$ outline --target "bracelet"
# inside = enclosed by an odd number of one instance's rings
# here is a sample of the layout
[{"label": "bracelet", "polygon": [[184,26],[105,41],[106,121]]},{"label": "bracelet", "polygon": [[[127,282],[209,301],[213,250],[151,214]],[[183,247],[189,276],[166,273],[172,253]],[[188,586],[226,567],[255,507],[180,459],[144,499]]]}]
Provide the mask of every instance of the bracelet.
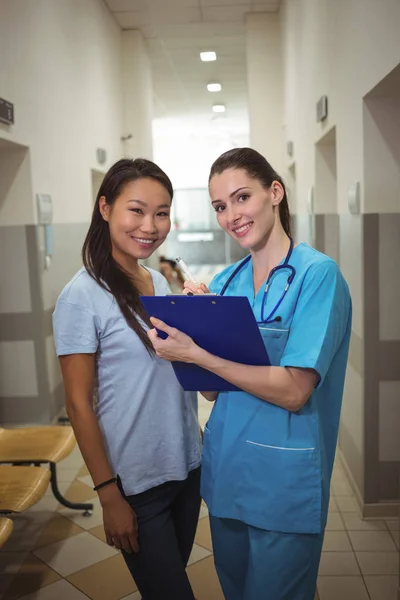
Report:
[{"label": "bracelet", "polygon": [[110,484],[118,482],[116,477],[114,477],[101,483],[94,487],[93,490],[96,491]]}]

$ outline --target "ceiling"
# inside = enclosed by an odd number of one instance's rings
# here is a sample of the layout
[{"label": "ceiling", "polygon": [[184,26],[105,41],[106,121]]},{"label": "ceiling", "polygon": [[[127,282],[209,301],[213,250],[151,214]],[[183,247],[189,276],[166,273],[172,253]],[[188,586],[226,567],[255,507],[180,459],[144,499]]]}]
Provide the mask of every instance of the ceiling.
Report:
[{"label": "ceiling", "polygon": [[[147,41],[152,67],[156,118],[188,118],[192,123],[195,118],[200,122],[224,119],[225,123],[240,130],[247,129],[247,88],[245,38],[245,13],[268,12],[279,10],[280,0],[104,0],[114,15],[122,29],[140,29]],[[200,61],[199,52],[213,49],[217,54],[217,61],[206,63]],[[218,93],[209,93],[206,88],[207,83],[216,81],[222,83],[222,91]],[[222,117],[211,112],[212,103],[226,104],[226,112]]]}]

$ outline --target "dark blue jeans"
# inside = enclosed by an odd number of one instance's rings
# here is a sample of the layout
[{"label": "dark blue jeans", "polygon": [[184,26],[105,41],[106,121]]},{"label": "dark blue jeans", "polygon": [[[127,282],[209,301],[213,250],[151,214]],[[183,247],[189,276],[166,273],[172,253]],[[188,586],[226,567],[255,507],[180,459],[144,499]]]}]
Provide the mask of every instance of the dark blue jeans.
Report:
[{"label": "dark blue jeans", "polygon": [[196,532],[201,502],[200,493],[200,468],[190,472],[187,480],[168,482],[139,494],[125,497],[137,515],[140,553],[129,554],[123,551],[122,554],[140,592],[143,600],[194,600],[194,596],[185,570],[192,548]]}]

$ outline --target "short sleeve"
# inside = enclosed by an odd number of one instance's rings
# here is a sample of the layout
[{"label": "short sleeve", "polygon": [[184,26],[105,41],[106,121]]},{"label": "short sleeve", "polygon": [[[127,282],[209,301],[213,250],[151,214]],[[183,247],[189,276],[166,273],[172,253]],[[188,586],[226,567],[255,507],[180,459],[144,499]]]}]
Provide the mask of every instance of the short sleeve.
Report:
[{"label": "short sleeve", "polygon": [[338,267],[334,261],[325,261],[312,267],[306,275],[299,295],[290,330],[288,340],[280,364],[285,367],[294,367],[314,369],[320,376],[319,386],[321,386],[335,355],[351,325],[351,301],[348,287]]},{"label": "short sleeve", "polygon": [[63,300],[59,300],[53,314],[53,329],[56,351],[58,356],[73,354],[91,354],[96,352],[98,347],[98,333],[96,325],[96,318],[87,308],[75,303]]}]

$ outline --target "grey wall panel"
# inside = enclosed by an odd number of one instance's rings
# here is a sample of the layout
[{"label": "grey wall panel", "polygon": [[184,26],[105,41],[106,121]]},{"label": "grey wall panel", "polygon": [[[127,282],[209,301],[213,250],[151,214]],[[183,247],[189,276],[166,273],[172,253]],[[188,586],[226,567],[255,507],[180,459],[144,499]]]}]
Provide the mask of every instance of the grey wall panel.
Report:
[{"label": "grey wall panel", "polygon": [[353,305],[353,331],[363,340],[364,324],[364,287],[363,256],[363,220],[361,216],[340,214],[340,243],[339,247],[340,263],[341,270],[350,288]]},{"label": "grey wall panel", "polygon": [[400,256],[400,214],[379,214],[379,304],[380,308],[379,317],[379,328],[380,340],[400,340],[400,264],[399,260]]},{"label": "grey wall panel", "polygon": [[395,461],[400,462],[400,381],[381,381],[379,384],[379,459],[381,462],[390,461]]},{"label": "grey wall panel", "polygon": [[9,313],[18,313],[29,312],[31,309],[31,299],[29,283],[28,266],[28,255],[26,238],[24,226],[11,226],[9,227],[0,227],[0,314]]},{"label": "grey wall panel", "polygon": [[326,214],[324,221],[324,234],[325,248],[324,253],[328,255],[340,265],[340,228],[339,215],[335,214]]},{"label": "grey wall panel", "polygon": [[365,465],[364,460],[364,392],[363,377],[349,364],[347,369],[340,425],[339,440],[339,446],[351,471],[359,489],[361,496],[364,496],[364,469]]},{"label": "grey wall panel", "polygon": [[[45,311],[53,308],[60,292],[82,265],[81,254],[82,247],[89,225],[88,223],[67,223],[53,225],[53,234],[54,252],[50,269],[46,272],[42,267],[41,274],[43,292],[43,307]],[[43,249],[43,233],[39,227],[37,231],[39,246],[39,256],[40,264],[43,265],[44,258]]]},{"label": "grey wall panel", "polygon": [[36,396],[38,393],[38,384],[36,366],[35,345],[33,341],[17,341],[13,342],[0,342],[0,397],[25,397]]},{"label": "grey wall panel", "polygon": [[363,215],[364,225],[364,247],[363,266],[364,288],[364,358],[365,362],[364,381],[364,411],[365,461],[366,465],[365,482],[365,494],[364,499],[366,503],[376,503],[380,500],[379,495],[379,362],[378,358],[379,342],[379,229],[378,214]]},{"label": "grey wall panel", "polygon": [[4,397],[0,398],[0,423],[2,426],[22,424],[49,424],[50,422],[48,407],[48,403],[44,402],[40,396],[33,396],[29,397],[11,397],[13,398]]}]

